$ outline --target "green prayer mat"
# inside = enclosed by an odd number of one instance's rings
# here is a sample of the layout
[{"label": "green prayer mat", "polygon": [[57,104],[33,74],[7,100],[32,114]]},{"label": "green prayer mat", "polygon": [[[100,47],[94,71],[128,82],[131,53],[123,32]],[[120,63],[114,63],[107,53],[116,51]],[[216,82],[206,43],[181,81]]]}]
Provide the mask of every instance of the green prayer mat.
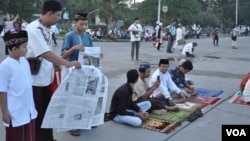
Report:
[{"label": "green prayer mat", "polygon": [[159,115],[150,113],[149,116],[151,118],[159,119],[163,120],[170,121],[178,123],[181,123],[187,120],[187,118],[192,114],[190,113],[192,112],[188,111],[181,110],[177,112],[172,111],[168,111],[167,113],[163,115]]}]

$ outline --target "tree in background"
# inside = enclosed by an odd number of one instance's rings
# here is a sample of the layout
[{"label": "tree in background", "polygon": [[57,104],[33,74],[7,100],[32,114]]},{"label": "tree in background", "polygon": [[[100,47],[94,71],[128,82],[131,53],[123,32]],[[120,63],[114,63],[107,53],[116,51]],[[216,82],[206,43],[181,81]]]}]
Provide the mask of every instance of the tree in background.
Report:
[{"label": "tree in background", "polygon": [[16,15],[16,14],[20,14],[19,15],[18,23],[19,21],[20,23],[22,18],[26,20],[26,21],[30,21],[32,18],[32,16],[33,14],[38,12],[41,13],[41,11],[39,7],[40,6],[42,1],[40,0],[1,0],[0,3],[0,8],[3,13],[8,14],[12,17]]}]

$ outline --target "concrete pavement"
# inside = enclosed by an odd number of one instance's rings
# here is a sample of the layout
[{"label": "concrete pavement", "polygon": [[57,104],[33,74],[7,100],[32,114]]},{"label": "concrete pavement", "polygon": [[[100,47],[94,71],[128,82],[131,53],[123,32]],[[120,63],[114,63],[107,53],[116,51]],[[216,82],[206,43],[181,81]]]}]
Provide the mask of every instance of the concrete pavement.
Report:
[{"label": "concrete pavement", "polygon": [[[186,42],[191,42],[195,41],[199,44],[195,49],[196,58],[191,58],[195,68],[186,76],[195,81],[196,87],[220,90],[225,91],[221,96],[222,99],[214,105],[207,106],[204,111],[204,116],[191,123],[185,121],[180,127],[168,134],[165,134],[140,128],[135,128],[128,126],[115,123],[113,121],[105,122],[105,124],[93,129],[89,131],[85,130],[81,130],[81,136],[77,137],[73,137],[67,132],[55,132],[54,134],[55,138],[59,141],[128,141],[126,140],[135,141],[141,140],[146,141],[189,141],[193,140],[202,141],[221,141],[221,124],[250,124],[250,110],[249,106],[233,105],[235,104],[228,103],[229,98],[239,89],[239,84],[242,76],[250,70],[249,64],[250,60],[249,51],[250,53],[249,41],[250,37],[238,37],[238,49],[231,49],[231,40],[229,37],[220,38],[219,47],[213,47],[211,38],[198,39],[191,39]],[[94,45],[102,47],[102,51],[104,55],[104,59],[102,61],[102,72],[109,78],[109,90],[106,108],[107,113],[108,112],[112,95],[115,89],[126,81],[125,73],[130,69],[137,69],[140,62],[130,61],[130,42],[94,42]],[[152,66],[152,73],[157,67],[157,65],[160,58],[170,58],[170,67],[174,67],[178,62],[179,59],[184,58],[181,54],[179,50],[177,50],[172,54],[166,54],[166,41],[164,44],[165,47],[158,51],[152,46],[152,42],[142,42],[140,50],[140,60],[150,62]],[[1,61],[5,57],[4,52],[4,46],[1,38],[0,42],[1,48],[0,57]],[[5,133],[3,126],[0,126],[0,141],[4,141]],[[58,54],[60,53],[60,47],[54,47],[54,51]],[[58,41],[60,46],[62,42]]]}]

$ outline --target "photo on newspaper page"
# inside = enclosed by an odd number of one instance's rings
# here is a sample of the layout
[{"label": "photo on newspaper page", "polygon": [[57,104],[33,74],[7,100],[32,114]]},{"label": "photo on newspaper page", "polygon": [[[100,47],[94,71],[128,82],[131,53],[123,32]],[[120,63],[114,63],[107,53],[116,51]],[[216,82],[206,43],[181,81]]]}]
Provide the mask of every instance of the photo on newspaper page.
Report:
[{"label": "photo on newspaper page", "polygon": [[100,69],[101,67],[101,61],[100,57],[101,55],[101,51],[100,47],[85,47],[85,51],[83,52],[79,52],[78,60],[82,65],[95,66],[95,67]]},{"label": "photo on newspaper page", "polygon": [[107,95],[108,84],[107,79],[102,73],[99,69],[93,66],[89,66],[83,65],[81,69],[73,69],[69,72],[65,78],[60,84],[53,95],[45,114],[42,125],[42,128],[54,128],[59,130],[57,131],[64,131],[70,129],[90,129],[94,125],[99,125],[103,124],[103,117],[105,110]]}]

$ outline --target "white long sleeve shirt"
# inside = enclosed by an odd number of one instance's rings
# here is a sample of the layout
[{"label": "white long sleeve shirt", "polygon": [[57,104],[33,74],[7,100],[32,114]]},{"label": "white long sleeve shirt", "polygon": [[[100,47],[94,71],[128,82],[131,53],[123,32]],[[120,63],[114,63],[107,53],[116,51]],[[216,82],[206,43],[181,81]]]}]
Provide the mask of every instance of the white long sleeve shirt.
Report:
[{"label": "white long sleeve shirt", "polygon": [[160,76],[160,81],[161,83],[159,87],[153,91],[152,97],[154,97],[159,94],[165,95],[164,96],[166,99],[171,97],[169,92],[170,91],[168,90],[173,91],[178,94],[179,94],[181,90],[178,88],[172,80],[172,79],[169,73],[168,72],[164,73],[160,72],[160,71],[158,68],[153,74],[150,79],[149,83],[149,87],[152,87],[155,81],[157,81],[157,76]]}]

